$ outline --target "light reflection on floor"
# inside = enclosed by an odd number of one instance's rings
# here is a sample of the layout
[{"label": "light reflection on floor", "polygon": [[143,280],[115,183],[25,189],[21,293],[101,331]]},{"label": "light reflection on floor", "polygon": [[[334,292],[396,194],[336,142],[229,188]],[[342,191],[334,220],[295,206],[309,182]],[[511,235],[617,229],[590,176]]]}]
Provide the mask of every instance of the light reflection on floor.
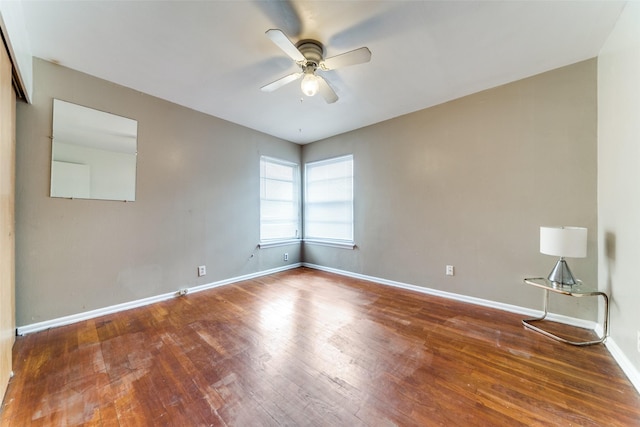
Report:
[{"label": "light reflection on floor", "polygon": [[344,328],[357,329],[359,333],[368,334],[368,330],[377,326],[363,318],[358,318],[358,314],[353,309],[353,305],[339,300],[330,300],[315,297],[313,291],[305,290],[297,290],[280,295],[277,299],[264,303],[260,310],[260,327],[269,341],[264,343],[265,349],[270,355],[269,365],[273,368],[280,368],[279,364],[284,362],[293,355],[304,361],[330,379],[338,378],[342,381],[347,381],[351,387],[360,388],[362,381],[369,381],[372,374],[364,369],[365,361],[355,359],[348,350],[350,343],[343,342]]}]

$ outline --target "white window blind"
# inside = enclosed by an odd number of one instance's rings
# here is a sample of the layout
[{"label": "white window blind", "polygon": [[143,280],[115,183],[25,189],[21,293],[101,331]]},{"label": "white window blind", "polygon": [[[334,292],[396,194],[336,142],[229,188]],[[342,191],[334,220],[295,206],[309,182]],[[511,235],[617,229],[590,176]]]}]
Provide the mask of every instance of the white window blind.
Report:
[{"label": "white window blind", "polygon": [[353,155],[346,156],[305,164],[305,224],[304,229],[305,239],[347,242],[353,242]]},{"label": "white window blind", "polygon": [[295,239],[300,238],[300,228],[299,173],[297,164],[277,159],[262,156],[260,163],[260,242]]}]

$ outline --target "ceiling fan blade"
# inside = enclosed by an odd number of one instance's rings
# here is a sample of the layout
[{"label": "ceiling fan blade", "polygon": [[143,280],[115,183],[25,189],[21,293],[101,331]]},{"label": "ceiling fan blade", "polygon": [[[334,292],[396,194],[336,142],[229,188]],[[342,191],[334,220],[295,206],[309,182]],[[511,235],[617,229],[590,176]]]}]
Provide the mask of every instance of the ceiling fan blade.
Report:
[{"label": "ceiling fan blade", "polygon": [[261,87],[261,90],[265,92],[271,92],[283,86],[300,78],[303,74],[302,72],[298,72],[283,77],[273,82]]},{"label": "ceiling fan blade", "polygon": [[335,103],[339,99],[337,95],[325,79],[320,76],[316,75],[319,83],[319,92],[328,104]]},{"label": "ceiling fan blade", "polygon": [[302,62],[306,61],[304,56],[288,38],[281,30],[275,29],[267,30],[265,34],[283,51],[292,59],[297,62]]},{"label": "ceiling fan blade", "polygon": [[321,64],[321,68],[324,70],[332,70],[357,64],[369,62],[371,58],[371,52],[366,46],[361,48],[357,49],[341,54],[325,59]]}]

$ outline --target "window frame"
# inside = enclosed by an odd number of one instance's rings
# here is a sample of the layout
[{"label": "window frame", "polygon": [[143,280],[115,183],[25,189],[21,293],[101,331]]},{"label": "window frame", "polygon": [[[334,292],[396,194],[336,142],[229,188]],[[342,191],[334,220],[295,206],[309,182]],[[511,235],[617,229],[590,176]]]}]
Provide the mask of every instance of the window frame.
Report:
[{"label": "window frame", "polygon": [[[303,189],[304,193],[303,210],[303,241],[306,243],[318,244],[319,245],[353,249],[355,246],[355,165],[353,154],[350,154],[304,163],[304,178]],[[351,171],[350,177],[351,179],[351,190],[349,207],[351,219],[350,230],[350,237],[345,239],[316,236],[309,236],[307,232],[308,228],[309,208],[309,167],[316,167],[338,163],[344,161],[350,161]]]},{"label": "window frame", "polygon": [[[265,155],[260,155],[260,170],[259,177],[260,185],[259,232],[259,247],[261,248],[284,245],[294,243],[299,243],[302,239],[302,220],[300,164],[292,161]],[[292,194],[293,198],[291,202],[294,206],[296,219],[296,229],[295,236],[264,238],[263,226],[266,221],[263,217],[263,201],[267,200],[264,196],[264,188],[265,180],[269,179],[276,180],[273,178],[269,178],[263,175],[263,162],[289,167],[293,168],[292,179],[293,189]]]}]

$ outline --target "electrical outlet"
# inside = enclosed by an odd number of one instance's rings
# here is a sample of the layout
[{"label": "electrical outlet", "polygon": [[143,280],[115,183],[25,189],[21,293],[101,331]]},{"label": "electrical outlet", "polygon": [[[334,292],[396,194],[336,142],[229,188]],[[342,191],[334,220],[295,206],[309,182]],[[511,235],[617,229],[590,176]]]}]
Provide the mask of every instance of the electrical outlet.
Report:
[{"label": "electrical outlet", "polygon": [[283,257],[284,261],[288,261],[289,260],[288,253],[284,253],[284,256]]},{"label": "electrical outlet", "polygon": [[198,277],[201,277],[206,275],[206,266],[203,265],[198,267]]},{"label": "electrical outlet", "polygon": [[179,290],[178,293],[179,296],[184,296],[188,293],[188,289],[187,288],[183,288]]},{"label": "electrical outlet", "polygon": [[448,276],[454,276],[454,266],[450,265],[446,265],[446,269],[445,274]]}]

